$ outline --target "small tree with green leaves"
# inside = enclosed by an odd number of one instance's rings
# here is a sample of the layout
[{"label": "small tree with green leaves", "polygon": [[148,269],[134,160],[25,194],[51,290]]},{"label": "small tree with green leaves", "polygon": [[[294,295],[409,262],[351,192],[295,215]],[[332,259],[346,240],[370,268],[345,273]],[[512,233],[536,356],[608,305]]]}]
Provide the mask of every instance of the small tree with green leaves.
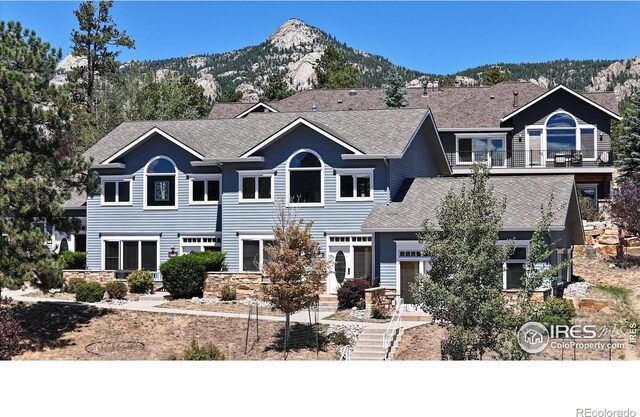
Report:
[{"label": "small tree with green leaves", "polygon": [[485,72],[484,77],[484,84],[487,86],[492,86],[502,82],[509,81],[509,76],[501,71],[500,67],[496,66],[493,66]]},{"label": "small tree with green leaves", "polygon": [[277,203],[276,208],[276,224],[273,229],[274,235],[274,240],[272,245],[266,247],[267,259],[263,266],[263,273],[271,280],[263,289],[264,299],[285,314],[284,356],[286,360],[290,331],[290,316],[297,311],[307,308],[317,303],[319,292],[329,272],[328,262],[322,255],[319,243],[312,238],[311,232],[312,222],[305,223],[303,219],[298,218],[297,213],[293,208],[285,207],[283,203]]},{"label": "small tree with green leaves", "polygon": [[337,88],[357,88],[361,86],[360,77],[360,73],[357,68],[347,62],[347,59],[332,45],[328,45],[320,59],[316,61],[316,67],[315,69],[317,80],[315,84],[316,88],[334,89]]},{"label": "small tree with green leaves", "polygon": [[407,95],[407,91],[405,83],[400,75],[396,72],[390,72],[385,80],[384,88],[385,94],[384,100],[387,107],[398,108],[408,106]]},{"label": "small tree with green leaves", "polygon": [[448,333],[441,346],[442,358],[458,360],[471,359],[481,359],[488,350],[496,351],[500,348],[502,332],[509,327],[510,316],[503,293],[503,266],[513,249],[512,243],[498,245],[500,231],[502,227],[502,216],[506,207],[506,201],[493,196],[493,188],[488,184],[489,168],[484,165],[472,165],[470,179],[462,185],[459,192],[452,190],[445,196],[436,211],[437,225],[427,220],[418,236],[427,255],[431,257],[432,269],[423,275],[418,275],[413,286],[414,299],[422,309],[431,313],[434,319],[448,324]]},{"label": "small tree with green leaves", "polygon": [[230,87],[226,89],[225,89],[222,94],[218,97],[217,101],[220,102],[239,102],[243,97],[243,93],[240,91],[236,91],[234,87]]},{"label": "small tree with green leaves", "polygon": [[617,155],[617,163],[620,173],[621,180],[632,179],[635,174],[640,172],[640,95],[635,94],[627,98],[624,113],[624,117],[620,129],[620,134],[617,139],[619,143],[620,155]]},{"label": "small tree with green leaves", "polygon": [[261,101],[274,101],[281,100],[290,96],[296,93],[296,90],[289,88],[287,84],[276,74],[271,74],[268,78],[267,82],[263,90],[263,94],[259,97]]}]

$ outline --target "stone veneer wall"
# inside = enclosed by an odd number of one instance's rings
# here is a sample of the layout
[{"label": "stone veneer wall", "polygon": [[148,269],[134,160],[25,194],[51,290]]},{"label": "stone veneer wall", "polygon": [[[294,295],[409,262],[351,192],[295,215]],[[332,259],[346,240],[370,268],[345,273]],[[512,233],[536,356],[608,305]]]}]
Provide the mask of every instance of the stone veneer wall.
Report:
[{"label": "stone veneer wall", "polygon": [[220,291],[223,286],[227,285],[236,290],[236,297],[240,300],[250,298],[257,298],[261,293],[261,286],[269,282],[268,278],[264,277],[259,273],[214,272],[207,272],[204,284],[203,293],[203,298],[220,298],[221,294]]},{"label": "stone veneer wall", "polygon": [[63,270],[63,277],[65,282],[72,278],[79,278],[83,279],[87,282],[96,282],[102,285],[116,280],[116,271],[96,270]]}]

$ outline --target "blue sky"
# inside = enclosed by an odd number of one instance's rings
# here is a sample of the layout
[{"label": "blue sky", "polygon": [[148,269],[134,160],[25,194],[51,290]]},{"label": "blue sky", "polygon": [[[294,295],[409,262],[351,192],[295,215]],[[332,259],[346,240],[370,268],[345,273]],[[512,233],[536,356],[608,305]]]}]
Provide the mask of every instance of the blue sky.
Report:
[{"label": "blue sky", "polygon": [[[547,2],[393,2],[115,2],[111,11],[119,28],[126,31],[136,42],[136,50],[122,51],[121,60],[166,58],[191,54],[223,52],[263,42],[287,18],[296,17],[327,32],[352,47],[384,56],[399,65],[426,72],[451,73],[479,65],[500,62],[538,62],[556,59],[616,59],[640,55],[640,2],[569,2],[565,3]],[[64,54],[70,50],[70,31],[78,25],[73,12],[79,2],[0,2],[0,20],[18,20],[54,46],[63,48]]]}]

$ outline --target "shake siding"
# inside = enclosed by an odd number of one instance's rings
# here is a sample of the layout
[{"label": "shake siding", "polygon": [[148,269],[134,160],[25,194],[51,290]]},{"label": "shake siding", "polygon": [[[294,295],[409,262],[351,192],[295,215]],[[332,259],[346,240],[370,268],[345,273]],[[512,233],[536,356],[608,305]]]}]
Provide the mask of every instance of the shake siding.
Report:
[{"label": "shake siding", "polygon": [[392,200],[405,178],[430,177],[436,177],[439,173],[433,156],[429,149],[425,129],[426,123],[422,129],[418,132],[401,160],[390,160],[390,189]]},{"label": "shake siding", "polygon": [[[341,230],[353,232],[359,230],[362,224],[375,204],[387,203],[388,199],[386,188],[386,172],[384,163],[379,161],[343,161],[340,155],[349,151],[316,132],[304,127],[300,127],[271,144],[259,153],[265,157],[265,164],[225,164],[223,171],[223,182],[222,241],[223,249],[227,254],[227,263],[230,271],[239,271],[239,248],[241,237],[249,238],[251,234],[242,234],[238,237],[237,232],[270,235],[276,218],[274,203],[239,203],[238,196],[239,184],[238,170],[275,170],[274,181],[275,201],[283,201],[286,197],[286,171],[287,159],[294,153],[303,148],[314,150],[321,156],[324,164],[324,207],[297,207],[298,216],[306,221],[313,221],[312,236],[320,243],[322,250],[326,252],[326,239],[325,232]],[[337,179],[334,168],[374,168],[374,201],[344,202],[336,202],[336,189]]]},{"label": "shake siding", "polygon": [[[159,232],[163,234],[159,240],[160,263],[166,261],[173,244],[178,252],[180,248],[180,239],[177,233],[184,234],[210,233],[220,231],[219,212],[219,205],[189,205],[189,181],[186,174],[199,173],[215,173],[215,168],[205,169],[201,168],[197,169],[190,166],[190,162],[198,159],[160,136],[156,136],[132,151],[118,161],[126,164],[126,170],[103,171],[104,175],[135,175],[132,184],[132,206],[100,206],[101,195],[97,194],[87,197],[87,250],[88,254],[87,265],[89,269],[100,269],[102,261],[100,233],[113,232],[132,234],[139,232]],[[177,164],[178,200],[178,210],[143,210],[143,193],[144,167],[151,158],[165,154]]]}]

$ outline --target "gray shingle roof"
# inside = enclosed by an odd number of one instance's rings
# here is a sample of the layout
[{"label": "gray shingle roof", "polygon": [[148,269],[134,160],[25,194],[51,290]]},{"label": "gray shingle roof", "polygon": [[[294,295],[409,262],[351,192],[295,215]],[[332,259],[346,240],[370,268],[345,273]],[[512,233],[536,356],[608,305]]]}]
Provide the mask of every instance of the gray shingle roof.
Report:
[{"label": "gray shingle roof", "polygon": [[[489,183],[494,187],[494,195],[500,198],[506,197],[507,206],[503,218],[503,230],[533,230],[541,219],[541,204],[545,204],[553,192],[556,207],[564,205],[554,220],[552,226],[565,226],[571,195],[574,191],[574,179],[572,175],[533,175],[531,176],[494,176],[489,179]],[[427,219],[437,224],[436,209],[440,204],[443,197],[451,190],[459,190],[464,180],[468,182],[468,178],[453,177],[439,178],[415,178],[401,201],[385,205],[376,205],[362,226],[362,230],[406,230],[417,231],[421,229],[423,222]]]},{"label": "gray shingle roof", "polygon": [[[447,87],[439,89],[428,89],[426,97],[423,93],[423,88],[408,88],[408,108],[431,108],[438,127],[447,128],[498,127],[502,117],[514,111],[514,92],[518,92],[518,108],[525,105],[549,90],[529,82],[506,82],[488,87]],[[386,109],[386,105],[383,100],[384,89],[361,88],[359,89],[331,89],[305,90],[277,102],[269,102],[268,105],[281,112],[311,112],[311,107],[314,102],[319,112],[347,110]],[[238,106],[238,103],[217,103],[208,118],[235,117],[255,103],[239,103],[247,107]],[[587,98],[616,113],[618,112],[617,101],[614,92],[597,92],[595,93],[581,93]],[[235,113],[236,108],[243,108]],[[355,96],[349,93],[355,91]]]},{"label": "gray shingle roof", "polygon": [[102,162],[122,149],[153,128],[157,127],[190,148],[208,158],[219,158],[238,157],[299,118],[303,118],[321,128],[326,129],[335,136],[366,154],[400,154],[429,111],[425,109],[396,109],[383,110],[289,113],[255,113],[241,119],[227,119],[127,122],[121,124],[87,151],[84,155],[94,158],[95,162]]}]

